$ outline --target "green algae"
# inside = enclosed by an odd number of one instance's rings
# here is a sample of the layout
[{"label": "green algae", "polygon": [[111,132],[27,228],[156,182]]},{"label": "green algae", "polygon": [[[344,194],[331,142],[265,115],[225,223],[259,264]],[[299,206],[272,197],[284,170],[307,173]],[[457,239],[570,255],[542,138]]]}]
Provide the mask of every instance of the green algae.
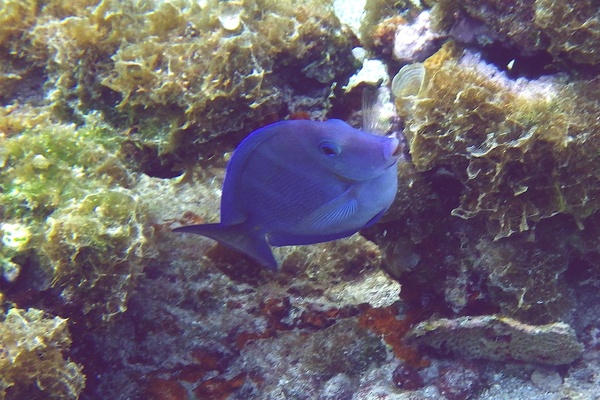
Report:
[{"label": "green algae", "polygon": [[46,222],[45,240],[41,247],[40,256],[47,266],[53,269],[53,285],[62,288],[61,297],[68,303],[77,304],[85,314],[92,314],[89,318],[97,318],[98,314],[105,322],[127,309],[127,300],[137,278],[143,271],[143,259],[152,255],[149,241],[152,231],[147,222],[146,207],[134,193],[125,189],[110,189],[88,194],[79,201],[61,209],[50,216]]},{"label": "green algae", "polygon": [[[0,174],[3,184],[3,191],[0,195],[0,201],[3,206],[3,213],[8,218],[34,218],[47,216],[62,204],[80,198],[98,184],[92,177],[102,171],[110,172],[101,177],[110,185],[110,173],[113,179],[123,179],[127,175],[113,154],[118,148],[117,137],[111,137],[112,132],[107,127],[95,126],[91,124],[78,129],[73,125],[57,125],[24,132],[20,135],[3,140],[2,153],[3,168]],[[109,167],[110,163],[114,166],[113,171]]]}]

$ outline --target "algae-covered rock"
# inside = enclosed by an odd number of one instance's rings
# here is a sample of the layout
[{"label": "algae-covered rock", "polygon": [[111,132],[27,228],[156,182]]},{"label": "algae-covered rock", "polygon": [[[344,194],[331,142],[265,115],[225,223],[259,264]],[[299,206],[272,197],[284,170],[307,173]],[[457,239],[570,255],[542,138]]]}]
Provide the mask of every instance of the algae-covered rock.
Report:
[{"label": "algae-covered rock", "polygon": [[0,44],[4,44],[21,36],[22,32],[30,26],[34,22],[36,13],[37,3],[35,0],[29,0],[25,1],[21,0],[6,0],[2,2],[2,13],[0,13]]},{"label": "algae-covered rock", "polygon": [[414,165],[420,172],[444,168],[463,184],[459,206],[452,211],[453,215],[468,219],[477,216],[490,220],[489,229],[498,238],[529,230],[536,221],[561,213],[570,215],[580,221],[600,208],[600,187],[596,184],[600,171],[600,162],[596,154],[600,139],[596,117],[600,111],[600,99],[595,95],[600,89],[600,79],[578,80],[561,76],[527,80],[523,79],[511,80],[473,54],[448,44],[425,62],[426,80],[424,87],[410,106],[398,103],[398,109],[406,123],[405,133]]},{"label": "algae-covered rock", "polygon": [[55,211],[58,207],[98,189],[112,185],[128,186],[132,179],[115,154],[118,149],[118,137],[110,137],[115,133],[100,122],[95,115],[90,115],[88,122],[78,129],[75,125],[53,124],[46,124],[22,134],[9,137],[1,137],[0,160],[3,168],[0,174],[4,188],[0,195],[5,218],[43,218]]},{"label": "algae-covered rock", "polygon": [[[472,53],[449,43],[422,64],[413,64],[403,68],[392,84],[398,112],[405,122],[404,132],[413,162],[399,167],[399,193],[380,229],[364,232],[382,247],[383,265],[403,286],[403,296],[419,305],[423,297],[434,299],[443,312],[487,314],[498,312],[525,322],[539,324],[563,320],[574,306],[572,292],[567,276],[576,276],[568,271],[579,269],[580,260],[597,260],[597,250],[586,247],[597,239],[596,220],[600,205],[598,193],[600,131],[596,116],[600,110],[600,100],[593,94],[599,89],[600,81],[563,74],[532,79],[511,79]],[[586,261],[585,276],[592,275],[596,261]]]},{"label": "algae-covered rock", "polygon": [[282,270],[292,272],[297,275],[300,271],[315,281],[327,281],[334,280],[342,274],[356,276],[363,272],[376,268],[381,262],[380,252],[378,246],[357,234],[350,237],[330,242],[305,246],[288,246],[275,249],[275,253],[282,261]]},{"label": "algae-covered rock", "polygon": [[502,361],[519,361],[552,365],[569,364],[581,356],[583,352],[583,346],[578,340],[574,330],[568,325],[564,323],[556,323],[545,325],[527,325],[512,319],[494,316],[480,316],[449,319],[428,320],[419,324],[410,330],[405,338],[411,342],[429,347],[446,354],[450,354],[461,357]]},{"label": "algae-covered rock", "polygon": [[4,279],[9,282],[14,282],[18,277],[21,269],[20,265],[13,261],[13,259],[25,253],[31,237],[31,232],[25,224],[8,222],[0,224],[0,270]]},{"label": "algae-covered rock", "polygon": [[59,288],[65,303],[77,303],[83,312],[93,318],[109,319],[115,314],[125,310],[129,292],[142,270],[142,259],[153,255],[151,242],[152,232],[143,200],[131,188],[134,178],[116,156],[118,138],[110,136],[115,133],[91,114],[83,127],[56,124],[39,127],[24,134],[0,139],[2,144],[0,152],[3,167],[0,173],[0,210],[5,221],[0,227],[2,238],[0,253],[4,279],[9,282],[15,281],[21,269],[26,268],[28,273],[27,287],[38,289]]},{"label": "algae-covered rock", "polygon": [[59,317],[52,318],[45,316],[43,311],[35,309],[24,310],[11,308],[0,323],[0,341],[2,345],[2,355],[0,359],[0,399],[15,399],[36,398],[59,399],[77,399],[85,386],[85,377],[82,372],[82,367],[68,359],[64,353],[68,352],[71,345],[71,341],[67,326],[67,320]]},{"label": "algae-covered rock", "polygon": [[[527,242],[524,237],[520,235],[499,241],[480,239],[476,245],[476,251],[479,256],[475,266],[486,279],[486,284],[491,302],[499,306],[503,315],[507,315],[529,323],[546,323],[559,320],[566,315],[573,305],[573,299],[564,275],[568,267],[569,259],[566,249],[558,242],[541,244],[539,239],[536,243]],[[568,238],[565,234],[564,241]]]},{"label": "algae-covered rock", "polygon": [[[9,2],[7,20],[18,21],[18,32],[24,33],[15,40],[13,28],[2,27],[0,33],[0,51],[9,63],[22,63],[28,66],[6,83],[19,79],[25,85],[32,70],[44,73],[46,98],[54,113],[67,120],[80,122],[81,116],[90,109],[103,110],[111,123],[135,129],[131,139],[140,146],[147,146],[159,153],[176,153],[180,159],[191,161],[199,154],[198,144],[229,132],[248,132],[279,115],[284,101],[292,101],[297,96],[309,95],[323,100],[321,107],[328,108],[327,99],[335,82],[344,78],[351,69],[350,38],[342,29],[332,10],[331,2],[313,0],[299,5],[293,1],[248,0],[243,2],[197,1],[191,0],[132,2],[86,0],[70,3],[51,1],[34,6]],[[0,86],[2,86],[2,69],[0,64]]]},{"label": "algae-covered rock", "polygon": [[403,0],[366,0],[364,8],[364,15],[360,31],[362,41],[364,46],[369,49],[382,54],[385,57],[389,57],[395,34],[396,28],[406,23],[411,19],[410,16],[416,14],[421,7],[419,1]]},{"label": "algae-covered rock", "polygon": [[61,296],[64,301],[77,304],[85,315],[93,311],[100,314],[105,321],[117,314],[125,311],[128,297],[143,269],[142,259],[150,255],[149,247],[150,227],[146,225],[146,211],[144,205],[132,191],[111,189],[86,195],[80,201],[54,212],[47,220],[44,242],[41,246],[40,255],[45,266],[52,268],[53,276],[52,285],[62,289]]},{"label": "algae-covered rock", "polygon": [[427,2],[434,4],[434,15],[439,26],[448,29],[455,25],[461,24],[464,19],[476,19],[489,28],[488,38],[480,37],[479,41],[492,40],[496,38],[515,46],[525,54],[543,50],[548,52],[557,60],[569,60],[579,63],[596,64],[600,62],[599,44],[600,40],[600,16],[597,2],[593,0],[538,0],[516,1],[492,0],[479,1],[471,0],[458,2],[450,0],[431,0]]},{"label": "algae-covered rock", "polygon": [[293,331],[279,334],[275,338],[258,340],[250,343],[242,350],[239,360],[232,369],[237,372],[246,370],[247,375],[261,377],[254,386],[254,390],[240,393],[246,398],[252,399],[267,398],[290,398],[306,400],[319,398],[319,393],[328,386],[327,381],[341,375],[347,376],[351,381],[350,390],[355,389],[357,380],[366,372],[380,366],[385,362],[386,350],[380,338],[359,325],[357,319],[350,318],[339,321],[327,328],[316,332]]}]

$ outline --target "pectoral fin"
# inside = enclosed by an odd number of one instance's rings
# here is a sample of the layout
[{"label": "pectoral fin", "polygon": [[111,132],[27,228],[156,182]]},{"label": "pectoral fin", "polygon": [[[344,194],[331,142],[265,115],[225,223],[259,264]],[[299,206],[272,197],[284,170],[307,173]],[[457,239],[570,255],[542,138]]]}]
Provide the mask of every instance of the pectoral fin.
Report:
[{"label": "pectoral fin", "polygon": [[351,195],[350,191],[346,191],[345,193],[333,200],[317,209],[308,215],[303,225],[307,227],[307,229],[314,233],[319,233],[333,226],[343,226],[345,222],[349,221],[358,209],[358,201]]}]

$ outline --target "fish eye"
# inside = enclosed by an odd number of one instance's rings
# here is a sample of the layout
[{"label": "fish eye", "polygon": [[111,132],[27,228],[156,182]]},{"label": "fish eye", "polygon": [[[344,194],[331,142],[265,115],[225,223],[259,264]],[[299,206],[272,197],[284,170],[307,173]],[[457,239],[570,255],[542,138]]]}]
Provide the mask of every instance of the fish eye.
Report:
[{"label": "fish eye", "polygon": [[335,157],[339,155],[340,153],[340,148],[336,144],[329,142],[322,142],[319,146],[320,152],[329,157]]}]

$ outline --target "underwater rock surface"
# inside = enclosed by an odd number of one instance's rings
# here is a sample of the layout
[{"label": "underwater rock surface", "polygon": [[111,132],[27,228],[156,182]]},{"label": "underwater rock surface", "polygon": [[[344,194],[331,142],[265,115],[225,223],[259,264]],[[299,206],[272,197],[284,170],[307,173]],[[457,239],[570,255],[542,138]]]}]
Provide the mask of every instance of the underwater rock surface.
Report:
[{"label": "underwater rock surface", "polygon": [[493,316],[465,317],[454,319],[442,319],[425,321],[412,328],[406,336],[406,340],[419,343],[445,353],[458,355],[461,357],[502,361],[520,361],[534,363],[554,365],[568,364],[582,356],[583,346],[577,339],[575,332],[569,325],[562,323],[535,326],[523,324],[509,318],[500,318]]}]

